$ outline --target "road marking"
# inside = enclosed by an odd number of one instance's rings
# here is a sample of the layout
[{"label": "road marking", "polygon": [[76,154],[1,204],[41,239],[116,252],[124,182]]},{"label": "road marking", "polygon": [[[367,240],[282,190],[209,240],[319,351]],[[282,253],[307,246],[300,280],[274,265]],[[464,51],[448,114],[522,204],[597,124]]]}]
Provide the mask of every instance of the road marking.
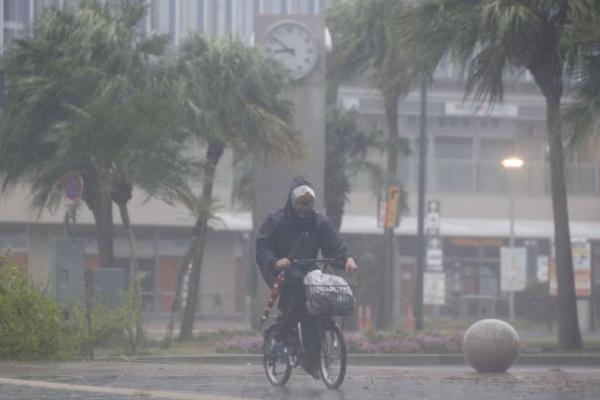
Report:
[{"label": "road marking", "polygon": [[37,388],[61,390],[94,393],[144,397],[149,399],[158,398],[176,400],[239,400],[240,398],[216,395],[187,393],[168,391],[122,388],[104,387],[85,385],[28,380],[5,378],[0,377],[0,384],[5,384]]}]

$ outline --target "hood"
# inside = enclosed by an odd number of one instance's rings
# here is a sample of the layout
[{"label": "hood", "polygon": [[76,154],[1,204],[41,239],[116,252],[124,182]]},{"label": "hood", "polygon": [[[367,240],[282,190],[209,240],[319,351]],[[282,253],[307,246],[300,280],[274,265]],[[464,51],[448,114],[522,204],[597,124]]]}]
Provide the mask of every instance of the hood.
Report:
[{"label": "hood", "polygon": [[292,202],[292,191],[299,186],[306,185],[314,189],[313,185],[307,180],[303,176],[299,176],[294,178],[291,186],[287,196],[286,203],[284,209],[287,215],[296,216],[293,209]]}]

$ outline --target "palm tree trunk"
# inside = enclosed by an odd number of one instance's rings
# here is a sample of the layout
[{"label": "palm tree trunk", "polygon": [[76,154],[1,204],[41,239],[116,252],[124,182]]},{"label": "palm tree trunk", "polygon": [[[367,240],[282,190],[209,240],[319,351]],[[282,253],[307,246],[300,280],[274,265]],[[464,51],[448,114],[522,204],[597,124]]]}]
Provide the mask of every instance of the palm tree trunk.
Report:
[{"label": "palm tree trunk", "polygon": [[124,226],[127,232],[128,236],[129,251],[130,273],[130,277],[131,283],[137,282],[138,274],[138,261],[137,256],[136,241],[135,236],[133,230],[131,226],[130,219],[128,211],[127,204],[119,203],[118,205],[121,219]]},{"label": "palm tree trunk", "polygon": [[83,199],[91,210],[93,214],[95,222],[97,235],[96,234],[98,253],[100,260],[101,267],[110,268],[114,267],[113,238],[112,201],[110,193],[110,186],[107,174],[100,171],[96,171],[88,174],[84,174],[84,188]]},{"label": "palm tree trunk", "polygon": [[548,91],[546,96],[547,110],[547,127],[550,156],[550,165],[552,192],[556,262],[558,293],[558,332],[560,346],[566,350],[578,350],[582,348],[583,344],[578,322],[575,287],[568,213],[566,184],[564,171],[563,148],[561,133],[560,102],[560,95],[551,95]]},{"label": "palm tree trunk", "polygon": [[[188,296],[188,300],[185,307],[179,337],[182,340],[187,340],[193,338],[193,331],[194,319],[199,296],[200,276],[205,247],[208,219],[208,213],[203,211],[196,221],[194,242],[198,243],[192,254],[192,270],[190,274]],[[217,165],[224,151],[224,145],[218,141],[210,141],[208,147],[206,157],[207,161],[202,192],[202,200],[203,204],[208,206],[212,201],[212,196],[215,172]]]},{"label": "palm tree trunk", "polygon": [[191,245],[182,259],[178,267],[177,276],[176,292],[171,306],[171,310],[167,326],[164,340],[162,346],[165,348],[169,348],[172,340],[175,322],[179,315],[181,306],[181,299],[183,283],[183,279],[189,264],[192,258],[192,254],[195,252],[199,242],[197,236],[194,236],[194,239]]},{"label": "palm tree trunk", "polygon": [[[339,232],[341,225],[344,213],[346,190],[340,190],[348,187],[347,180],[345,173],[344,155],[334,154],[337,149],[331,147],[329,143],[326,143],[325,192],[325,205],[326,215],[334,225]],[[332,112],[333,108],[337,105],[339,82],[339,78],[332,73],[328,77],[326,91],[327,112]],[[326,132],[326,141],[329,135],[335,135],[335,132]]]},{"label": "palm tree trunk", "polygon": [[[340,174],[341,175],[334,178],[330,176],[325,178],[325,197],[326,215],[331,221],[338,231],[340,230],[342,219],[344,214],[345,192],[335,189],[335,186],[331,182],[346,178]],[[337,174],[337,172],[331,172],[334,170],[330,170],[329,174]],[[343,169],[339,169],[339,171],[343,171]]]},{"label": "palm tree trunk", "polygon": [[[325,202],[326,216],[329,218],[339,232],[344,212],[345,201],[349,186],[346,175],[345,160],[344,154],[339,154],[338,148],[332,144],[326,144],[325,177]],[[336,135],[336,132],[328,132],[328,135]],[[337,140],[331,138],[332,143]]]},{"label": "palm tree trunk", "polygon": [[143,303],[141,295],[141,291],[138,272],[138,263],[135,236],[131,224],[127,206],[127,203],[120,202],[118,205],[122,222],[128,234],[130,270],[130,287],[135,305],[133,310],[134,315],[130,316],[134,319],[133,330],[129,332],[129,336],[130,344],[133,354],[136,354],[140,344],[140,339],[144,337],[143,330],[142,314],[143,308]]}]

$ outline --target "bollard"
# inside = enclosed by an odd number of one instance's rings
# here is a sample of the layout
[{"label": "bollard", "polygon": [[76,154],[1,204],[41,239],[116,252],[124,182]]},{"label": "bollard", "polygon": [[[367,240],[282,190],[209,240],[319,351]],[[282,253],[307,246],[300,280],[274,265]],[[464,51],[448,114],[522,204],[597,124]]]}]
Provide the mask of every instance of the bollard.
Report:
[{"label": "bollard", "polygon": [[507,371],[519,355],[519,338],[517,333],[513,327],[507,323],[503,321],[495,319],[484,319],[473,324],[465,333],[463,339],[463,354],[467,362],[478,372],[503,372]]}]

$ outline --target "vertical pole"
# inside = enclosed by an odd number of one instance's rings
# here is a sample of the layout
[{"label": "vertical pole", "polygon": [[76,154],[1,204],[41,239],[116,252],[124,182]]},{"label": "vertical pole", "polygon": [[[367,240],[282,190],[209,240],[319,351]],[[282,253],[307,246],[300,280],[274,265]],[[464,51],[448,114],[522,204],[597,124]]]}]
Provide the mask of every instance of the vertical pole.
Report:
[{"label": "vertical pole", "polygon": [[425,266],[425,244],[424,225],[425,203],[426,175],[426,166],[427,140],[426,129],[427,107],[427,79],[423,78],[421,85],[420,124],[419,155],[418,190],[418,205],[417,260],[414,283],[413,300],[413,309],[415,321],[415,330],[423,330],[423,277]]},{"label": "vertical pole", "polygon": [[[92,281],[91,270],[87,270],[84,272],[85,298],[85,318],[89,337],[93,339],[92,314]],[[94,361],[94,344],[92,340],[89,340],[88,346],[89,346],[87,350],[90,360]]]},{"label": "vertical pole", "polygon": [[[511,257],[513,257],[514,247],[514,190],[514,179],[512,171],[509,170],[509,184],[510,188],[509,205],[509,219],[510,241]],[[513,321],[515,317],[514,310],[514,292],[512,289],[509,293],[509,318]]]},{"label": "vertical pole", "polygon": [[[393,283],[394,254],[394,227],[385,229],[384,236],[385,243],[384,248],[384,267],[381,278],[383,281],[383,289],[381,293],[381,300],[382,304],[379,321],[381,328],[386,329],[391,329],[393,326],[393,320],[392,316],[393,308],[392,304],[393,294]],[[389,196],[387,201],[390,201]]]}]

